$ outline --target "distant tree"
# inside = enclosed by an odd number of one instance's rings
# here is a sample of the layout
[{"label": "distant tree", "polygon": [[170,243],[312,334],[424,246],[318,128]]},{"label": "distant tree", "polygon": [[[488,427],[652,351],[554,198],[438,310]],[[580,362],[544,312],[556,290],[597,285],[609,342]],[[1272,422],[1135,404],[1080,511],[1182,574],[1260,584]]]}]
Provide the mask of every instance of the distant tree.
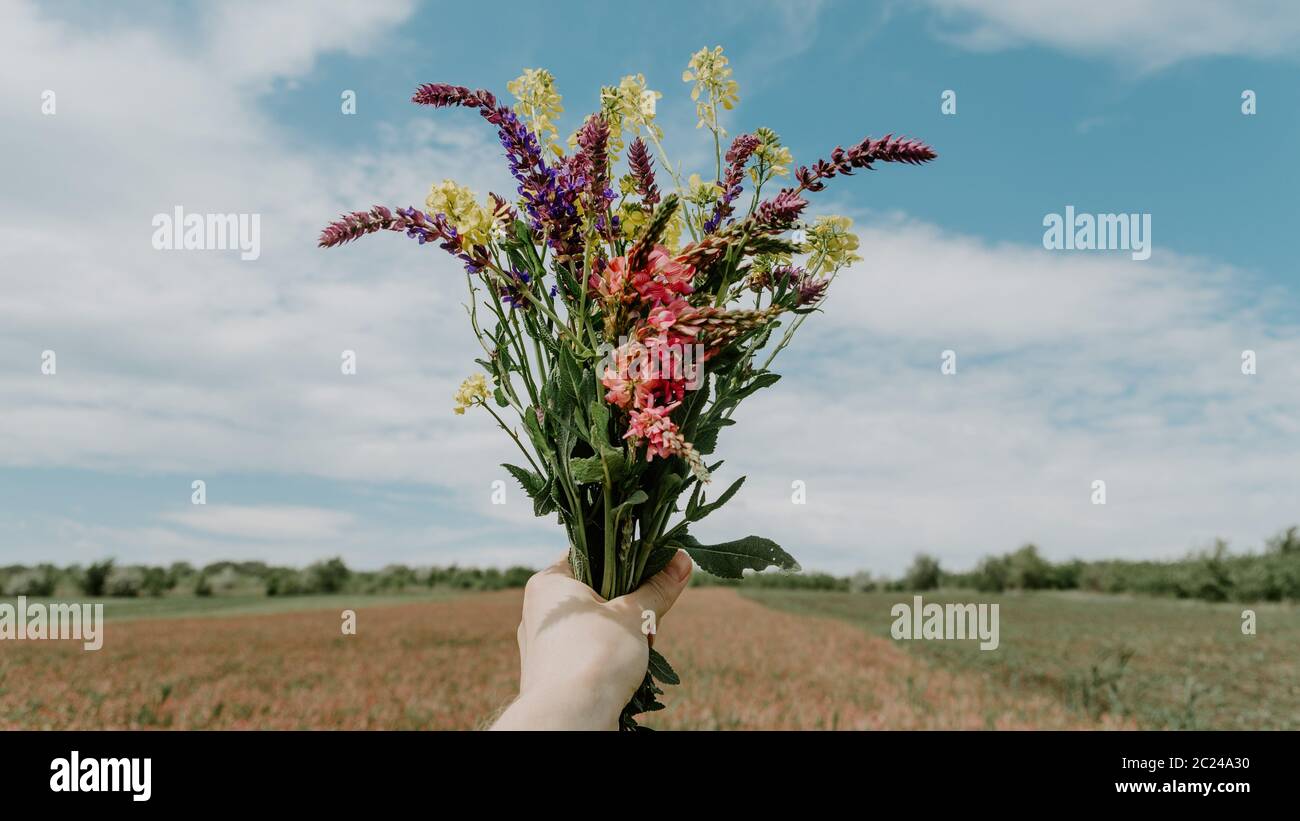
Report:
[{"label": "distant tree", "polygon": [[1266,541],[1266,548],[1268,552],[1281,555],[1291,555],[1300,554],[1300,527],[1292,526]]},{"label": "distant tree", "polygon": [[97,597],[105,595],[107,581],[114,567],[114,559],[109,559],[88,565],[78,581],[83,593],[88,596]]},{"label": "distant tree", "polygon": [[866,571],[859,571],[852,576],[849,580],[849,591],[856,593],[860,593],[871,592],[877,589],[877,583],[871,573]]},{"label": "distant tree", "polygon": [[159,597],[174,587],[175,583],[168,571],[160,567],[144,567],[143,572],[143,578],[141,584],[141,588],[144,593],[152,597]]},{"label": "distant tree", "polygon": [[194,594],[199,597],[210,597],[213,593],[213,589],[206,573],[200,573],[197,579],[194,590]]},{"label": "distant tree", "polygon": [[168,589],[172,589],[188,579],[196,573],[195,568],[188,562],[181,561],[172,563],[167,570],[167,581]]},{"label": "distant tree", "polygon": [[339,556],[325,561],[312,564],[307,570],[313,588],[316,592],[325,593],[334,593],[341,592],[349,579],[351,572]]},{"label": "distant tree", "polygon": [[932,590],[938,588],[942,572],[938,559],[922,552],[916,556],[904,577],[904,582],[907,589],[918,591]]},{"label": "distant tree", "polygon": [[1032,544],[1026,544],[1008,557],[1008,583],[1010,587],[1023,590],[1032,590],[1045,589],[1051,586],[1052,578],[1052,566],[1039,555],[1037,547]]},{"label": "distant tree", "polygon": [[505,571],[504,576],[505,586],[511,588],[521,588],[525,586],[528,580],[534,573],[532,569],[521,566],[512,566]]}]

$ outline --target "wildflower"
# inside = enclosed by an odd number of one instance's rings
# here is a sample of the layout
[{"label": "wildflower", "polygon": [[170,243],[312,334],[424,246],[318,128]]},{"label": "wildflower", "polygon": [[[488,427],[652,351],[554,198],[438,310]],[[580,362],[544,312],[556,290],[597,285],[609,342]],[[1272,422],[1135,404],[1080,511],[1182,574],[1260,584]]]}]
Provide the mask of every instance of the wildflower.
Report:
[{"label": "wildflower", "polygon": [[693,287],[694,269],[671,256],[667,248],[657,244],[648,256],[648,264],[642,269],[631,273],[631,284],[643,301],[650,303],[672,303],[677,297],[692,293]]},{"label": "wildflower", "polygon": [[815,257],[819,261],[818,270],[833,270],[859,261],[863,258],[854,252],[859,248],[859,239],[850,229],[852,222],[848,217],[834,215],[818,217],[813,225],[807,231],[807,240]]},{"label": "wildflower", "polygon": [[614,367],[605,369],[600,383],[606,388],[605,401],[625,410],[645,407],[654,403],[653,392],[656,386],[651,371],[650,351],[637,339],[630,339],[613,352]]},{"label": "wildflower", "polygon": [[688,191],[686,195],[686,199],[697,206],[703,208],[710,206],[721,198],[718,186],[715,182],[704,182],[699,174],[691,174],[688,180]]},{"label": "wildflower", "polygon": [[512,309],[516,309],[528,306],[527,298],[523,292],[530,286],[531,276],[526,272],[512,266],[508,273],[508,280],[498,286],[498,292],[503,302],[507,303]]},{"label": "wildflower", "polygon": [[803,210],[808,205],[807,201],[798,196],[798,192],[793,189],[785,188],[775,196],[758,204],[755,211],[755,218],[758,224],[771,230],[783,230],[791,226],[799,217]]},{"label": "wildflower", "polygon": [[693,445],[685,440],[677,426],[669,417],[670,413],[679,406],[681,402],[672,402],[663,406],[651,406],[631,412],[628,431],[624,436],[637,444],[645,444],[647,451],[647,461],[652,461],[656,456],[667,459],[671,456],[679,456],[685,460],[693,474],[703,483],[709,483],[711,478],[700,455]]},{"label": "wildflower", "polygon": [[756,259],[749,272],[746,282],[751,291],[758,293],[770,287],[774,288],[783,284],[788,285],[797,282],[804,272],[802,268],[796,267],[790,264],[789,255],[762,255]]},{"label": "wildflower", "polygon": [[652,404],[647,407],[631,411],[628,430],[624,437],[646,445],[647,449],[647,461],[653,461],[654,457],[667,458],[675,454],[669,441],[665,441],[665,435],[678,432],[677,426],[668,416],[680,403],[672,404],[657,407]]},{"label": "wildflower", "polygon": [[598,232],[606,237],[610,232],[606,219],[607,206],[616,196],[609,188],[609,163],[607,150],[610,129],[603,116],[597,114],[589,117],[579,133],[580,156],[583,162],[587,189],[585,193],[584,206],[593,217]]},{"label": "wildflower", "polygon": [[741,194],[744,167],[759,145],[757,136],[747,134],[736,137],[726,155],[728,165],[721,184],[722,193],[714,207],[713,214],[704,225],[704,233],[712,233],[721,223],[723,219],[730,217],[733,212],[732,202]]},{"label": "wildflower", "polygon": [[750,176],[756,186],[761,185],[772,178],[780,176],[788,176],[790,172],[789,166],[793,164],[793,158],[789,149],[781,144],[779,136],[771,128],[761,127],[755,130],[754,135],[760,142],[755,151],[756,164],[750,169]]},{"label": "wildflower", "polygon": [[796,282],[796,306],[802,307],[816,303],[822,299],[830,283],[830,279],[809,275],[804,275]]},{"label": "wildflower", "polygon": [[[644,74],[624,76],[617,86],[602,86],[600,94],[600,114],[604,117],[610,128],[609,149],[611,161],[616,161],[624,145],[624,135],[638,136],[643,129],[657,139],[662,137],[662,132],[655,122],[657,102],[662,96],[661,92],[647,89]],[[577,132],[569,138],[570,147],[578,145]]]},{"label": "wildflower", "polygon": [[641,196],[643,205],[653,206],[659,202],[660,196],[656,185],[652,159],[644,142],[638,136],[632,143],[628,151],[628,160],[631,171],[630,175],[634,182],[634,190]]},{"label": "wildflower", "polygon": [[477,109],[483,118],[498,128],[498,137],[506,152],[509,170],[518,183],[518,188],[534,231],[545,235],[560,262],[581,256],[583,247],[576,202],[584,186],[581,174],[576,169],[561,162],[556,168],[548,166],[537,138],[510,108],[498,105],[496,98],[491,92],[481,89],[473,91],[465,87],[446,84],[423,84],[412,97],[412,102],[439,107],[459,106]]},{"label": "wildflower", "polygon": [[718,124],[716,115],[718,105],[730,111],[739,101],[738,84],[732,77],[732,71],[720,45],[713,49],[703,48],[691,57],[687,68],[682,75],[683,82],[695,82],[690,96],[697,104],[698,127],[707,127],[719,134],[724,133]]},{"label": "wildflower", "polygon": [[693,308],[680,314],[677,321],[670,330],[673,334],[690,340],[703,342],[715,351],[732,341],[766,324],[784,309],[781,305],[771,305],[760,310],[732,310],[711,306]]},{"label": "wildflower", "polygon": [[489,394],[488,388],[485,378],[482,374],[477,373],[464,380],[454,396],[456,403],[453,412],[462,416],[468,407],[478,404],[484,404]]},{"label": "wildflower", "polygon": [[800,182],[799,190],[820,191],[825,187],[822,181],[838,175],[849,176],[856,169],[865,168],[870,171],[874,161],[920,164],[934,159],[937,155],[930,147],[917,140],[905,138],[894,138],[892,134],[878,140],[866,137],[858,144],[846,150],[838,146],[832,150],[829,161],[820,159],[810,167],[799,167],[795,172],[795,176]]},{"label": "wildflower", "polygon": [[553,75],[548,70],[526,68],[521,76],[507,84],[507,90],[518,99],[513,109],[528,121],[533,133],[544,139],[548,147],[558,156],[562,154],[557,141],[558,133],[554,121],[563,111],[561,95],[556,91]]},{"label": "wildflower", "polygon": [[665,331],[670,328],[677,320],[677,312],[667,306],[660,305],[659,307],[652,309],[647,319],[647,324],[659,331]]},{"label": "wildflower", "polygon": [[447,178],[440,183],[433,185],[425,203],[430,213],[443,215],[456,230],[465,245],[486,247],[491,244],[495,223],[492,213],[480,206],[473,191]]},{"label": "wildflower", "polygon": [[630,302],[634,298],[627,288],[630,280],[628,260],[624,255],[607,260],[600,273],[593,271],[588,280],[589,288],[607,300],[615,302]]}]

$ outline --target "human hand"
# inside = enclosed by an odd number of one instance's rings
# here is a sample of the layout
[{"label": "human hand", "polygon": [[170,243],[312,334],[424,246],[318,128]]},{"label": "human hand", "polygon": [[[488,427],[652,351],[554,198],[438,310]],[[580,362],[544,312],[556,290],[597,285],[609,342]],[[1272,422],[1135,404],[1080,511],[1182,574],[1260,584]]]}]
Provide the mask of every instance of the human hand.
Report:
[{"label": "human hand", "polygon": [[668,566],[630,594],[607,601],[589,587],[574,578],[566,557],[530,578],[525,588],[522,620],[517,632],[521,661],[520,693],[491,727],[495,730],[524,730],[528,729],[573,730],[617,729],[619,715],[645,677],[652,634],[642,632],[652,611],[656,627],[688,583],[693,565],[687,553],[679,550]]}]

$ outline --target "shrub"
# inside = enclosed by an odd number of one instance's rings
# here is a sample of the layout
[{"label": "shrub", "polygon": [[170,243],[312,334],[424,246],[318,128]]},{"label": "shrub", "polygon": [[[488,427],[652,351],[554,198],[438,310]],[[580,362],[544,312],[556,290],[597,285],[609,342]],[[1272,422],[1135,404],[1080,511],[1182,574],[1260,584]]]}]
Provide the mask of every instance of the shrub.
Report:
[{"label": "shrub", "polygon": [[143,588],[144,574],[139,567],[118,567],[113,569],[105,583],[104,591],[106,595],[114,597],[137,597]]},{"label": "shrub", "polygon": [[327,593],[335,593],[342,592],[352,573],[338,556],[325,561],[312,564],[306,569],[309,580],[309,587],[312,592]]},{"label": "shrub", "polygon": [[281,596],[302,595],[310,592],[308,582],[304,573],[290,568],[275,568],[268,573],[265,582],[265,591],[267,596]]},{"label": "shrub", "polygon": [[44,565],[37,568],[18,570],[6,580],[3,590],[5,596],[49,597],[54,595],[58,578],[57,572],[53,566]]},{"label": "shrub", "polygon": [[173,588],[175,584],[167,570],[160,567],[142,567],[143,576],[141,584],[142,592],[152,597],[159,597]]},{"label": "shrub", "polygon": [[521,588],[525,586],[528,580],[535,572],[531,568],[520,566],[512,566],[505,571],[504,576],[504,583],[507,588]]},{"label": "shrub", "polygon": [[1052,574],[1051,565],[1039,555],[1037,547],[1032,544],[1027,544],[1007,557],[1007,585],[1013,589],[1030,590],[1046,589],[1051,586]]},{"label": "shrub", "polygon": [[83,593],[88,596],[97,597],[105,595],[106,584],[115,564],[111,558],[101,562],[90,564],[82,574],[79,580],[79,584]]},{"label": "shrub", "polygon": [[1008,586],[1011,573],[1008,559],[1004,557],[988,556],[981,560],[972,576],[973,587],[982,592],[1003,592]]},{"label": "shrub", "polygon": [[207,597],[213,595],[213,588],[206,573],[201,573],[197,579],[194,590],[194,594],[199,597]]},{"label": "shrub", "polygon": [[418,580],[415,571],[405,565],[395,564],[386,566],[376,575],[375,584],[377,588],[387,590],[402,590],[409,586],[418,585]]},{"label": "shrub", "polygon": [[865,571],[859,571],[852,576],[848,582],[848,588],[850,592],[859,593],[874,592],[877,588],[877,583],[871,574]]},{"label": "shrub", "polygon": [[916,556],[904,577],[904,584],[907,589],[918,591],[932,590],[938,588],[942,572],[938,559],[922,552]]}]

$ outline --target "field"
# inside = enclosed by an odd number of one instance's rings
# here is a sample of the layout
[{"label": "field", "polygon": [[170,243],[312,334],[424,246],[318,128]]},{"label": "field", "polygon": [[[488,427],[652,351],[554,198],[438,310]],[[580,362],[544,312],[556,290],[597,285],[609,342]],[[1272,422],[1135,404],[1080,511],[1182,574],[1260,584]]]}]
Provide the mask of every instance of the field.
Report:
[{"label": "field", "polygon": [[[1104,716],[1152,729],[1300,729],[1300,609],[1292,604],[1235,604],[1073,592],[1005,593],[923,593],[924,602],[999,602],[1001,643],[997,651],[980,651],[975,643],[950,641],[906,641],[896,643],[932,663],[963,675],[984,679],[1001,692],[1047,697],[1079,714],[1097,718]],[[766,604],[792,612],[839,618],[880,636],[889,636],[891,605],[912,598],[900,593],[814,593],[756,590],[753,595]],[[1257,636],[1242,635],[1241,614],[1246,606],[1257,613]]]},{"label": "field", "polygon": [[[1240,607],[1162,600],[1052,593],[1002,595],[1001,650],[986,653],[956,642],[897,642],[888,638],[889,606],[907,596],[692,587],[665,620],[657,644],[683,676],[683,686],[667,689],[669,709],[646,722],[658,728],[897,728],[1300,727],[1300,611],[1284,605],[1261,605],[1259,636],[1244,638],[1238,630]],[[275,728],[470,729],[481,725],[514,693],[518,676],[515,637],[521,591],[407,597],[326,596],[274,600],[241,598],[110,601],[104,649],[85,653],[77,642],[1,642],[0,647],[0,728]],[[346,607],[358,611],[358,635],[341,636],[339,612]]]}]

